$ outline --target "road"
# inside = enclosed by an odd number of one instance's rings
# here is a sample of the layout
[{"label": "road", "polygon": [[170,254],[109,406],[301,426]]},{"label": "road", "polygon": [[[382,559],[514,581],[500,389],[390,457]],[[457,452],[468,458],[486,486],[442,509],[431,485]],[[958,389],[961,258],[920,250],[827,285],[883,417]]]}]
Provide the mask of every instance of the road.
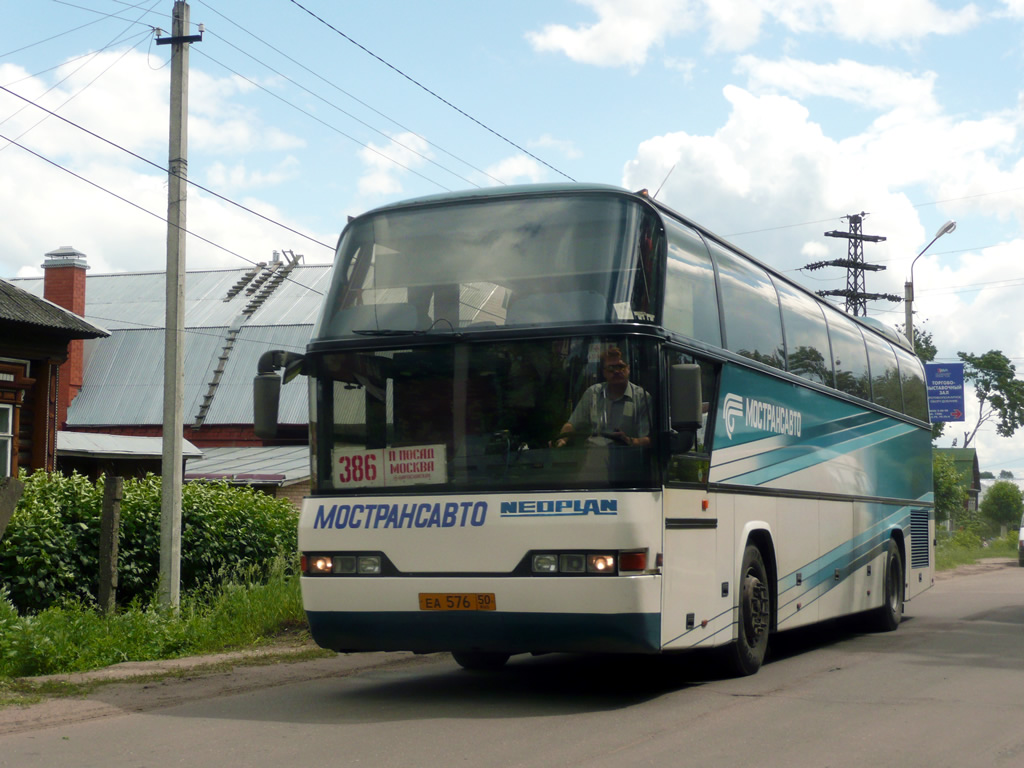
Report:
[{"label": "road", "polygon": [[516,658],[498,674],[473,674],[460,670],[448,656],[358,655],[238,670],[230,674],[100,687],[86,699],[0,713],[0,766],[35,767],[248,766],[395,766],[550,767],[622,768],[626,766],[741,766],[811,768],[1024,766],[1024,568],[1002,567],[939,580],[934,588],[909,604],[904,623],[896,633],[862,635],[845,626],[778,636],[770,662],[755,677],[717,679],[702,656],[644,660],[553,656]]}]

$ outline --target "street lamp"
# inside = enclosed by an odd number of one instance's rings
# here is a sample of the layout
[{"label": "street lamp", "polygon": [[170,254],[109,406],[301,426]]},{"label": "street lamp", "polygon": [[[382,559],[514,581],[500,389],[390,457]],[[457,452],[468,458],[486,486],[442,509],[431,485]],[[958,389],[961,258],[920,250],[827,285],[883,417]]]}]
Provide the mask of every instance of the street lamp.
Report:
[{"label": "street lamp", "polygon": [[939,238],[956,230],[956,222],[950,219],[938,230],[933,238],[917,255],[913,260],[911,264],[909,281],[905,283],[905,333],[913,351],[914,348],[912,305],[914,296],[913,289],[913,269],[916,262]]}]

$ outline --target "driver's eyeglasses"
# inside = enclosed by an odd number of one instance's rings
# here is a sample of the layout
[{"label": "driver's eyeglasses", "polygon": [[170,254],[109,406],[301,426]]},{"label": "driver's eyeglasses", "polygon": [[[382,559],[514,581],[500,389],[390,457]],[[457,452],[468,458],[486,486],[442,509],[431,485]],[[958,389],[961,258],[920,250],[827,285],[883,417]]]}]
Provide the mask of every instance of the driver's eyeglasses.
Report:
[{"label": "driver's eyeglasses", "polygon": [[616,372],[625,370],[628,366],[623,363],[618,363],[616,364],[610,364],[605,366],[605,371]]}]

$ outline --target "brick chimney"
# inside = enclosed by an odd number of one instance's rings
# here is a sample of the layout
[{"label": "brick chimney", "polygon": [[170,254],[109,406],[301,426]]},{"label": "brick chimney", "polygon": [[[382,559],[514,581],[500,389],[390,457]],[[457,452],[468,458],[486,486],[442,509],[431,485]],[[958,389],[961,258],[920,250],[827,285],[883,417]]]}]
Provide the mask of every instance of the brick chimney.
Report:
[{"label": "brick chimney", "polygon": [[[44,270],[44,298],[82,317],[85,316],[86,272],[88,268],[85,255],[70,246],[63,246],[45,254],[46,261],[41,265]],[[67,420],[68,407],[81,388],[83,381],[83,340],[72,340],[69,344],[68,359],[59,367],[58,428],[63,428]]]}]

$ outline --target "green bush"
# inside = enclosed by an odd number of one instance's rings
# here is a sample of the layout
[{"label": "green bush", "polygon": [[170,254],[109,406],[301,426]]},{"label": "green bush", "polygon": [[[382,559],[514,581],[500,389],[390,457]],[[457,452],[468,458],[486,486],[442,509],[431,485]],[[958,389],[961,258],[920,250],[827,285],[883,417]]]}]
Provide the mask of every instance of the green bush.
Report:
[{"label": "green bush", "polygon": [[[8,600],[21,612],[34,612],[68,603],[95,604],[98,588],[99,532],[103,493],[103,478],[95,485],[80,475],[65,476],[38,472],[22,476],[26,488],[0,544],[0,586],[6,587]],[[268,575],[270,564],[277,556],[292,564],[296,558],[297,514],[290,502],[222,482],[185,484],[182,493],[181,581],[182,590],[216,586],[241,574],[258,581]],[[161,511],[161,478],[151,475],[141,479],[126,479],[121,506],[117,598],[121,605],[133,601],[148,602],[155,593],[159,574]]]}]

